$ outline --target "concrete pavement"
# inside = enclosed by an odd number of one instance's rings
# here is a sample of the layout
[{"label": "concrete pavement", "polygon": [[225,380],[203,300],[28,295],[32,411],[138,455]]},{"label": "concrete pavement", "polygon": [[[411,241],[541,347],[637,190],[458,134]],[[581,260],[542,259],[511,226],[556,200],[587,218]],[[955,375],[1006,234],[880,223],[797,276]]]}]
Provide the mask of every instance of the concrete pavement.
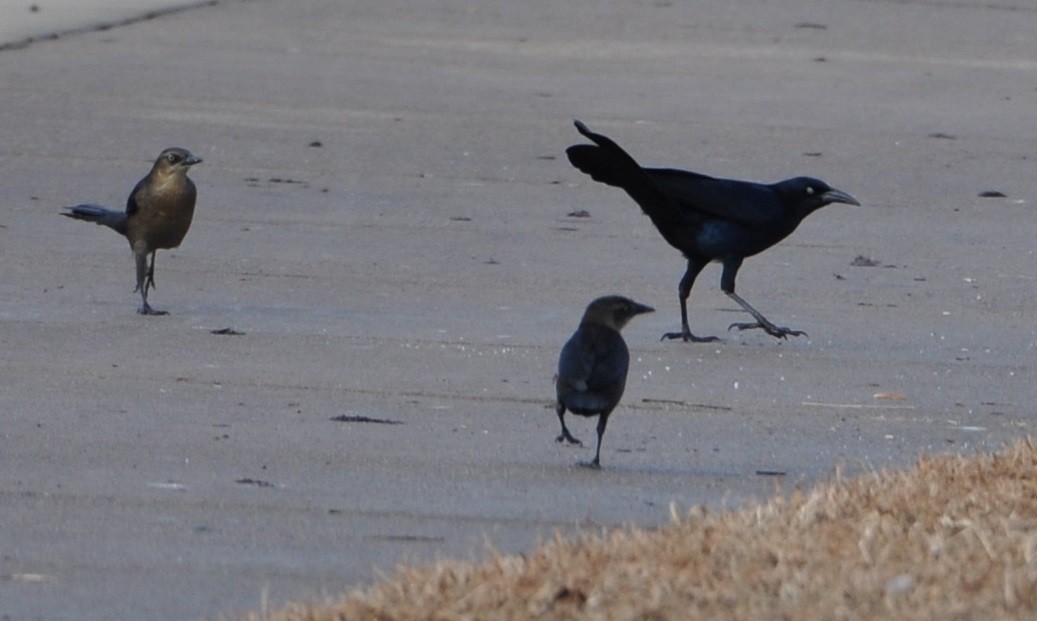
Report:
[{"label": "concrete pavement", "polygon": [[128,25],[138,21],[157,18],[178,11],[214,4],[211,0],[0,0],[0,49],[24,46],[39,41],[75,35],[92,30],[101,30]]},{"label": "concrete pavement", "polygon": [[[0,434],[0,615],[13,619],[199,618],[330,595],[370,582],[398,563],[526,550],[553,533],[666,522],[670,506],[731,506],[828,477],[841,462],[851,471],[908,464],[920,451],[985,451],[1032,431],[1035,328],[1033,230],[1037,11],[1015,2],[769,2],[690,6],[661,2],[444,2],[222,1],[98,31],[62,25],[76,34],[0,51],[1,188]],[[692,330],[725,337],[720,345],[658,343],[659,334],[678,327],[676,285],[685,265],[623,193],[586,180],[564,160],[575,116],[618,141],[643,163],[767,181],[809,173],[855,195],[865,205],[822,209],[779,247],[745,262],[738,283],[742,295],[777,323],[806,330],[811,336],[778,343],[763,334],[723,334],[728,323],[745,319],[718,289],[719,268],[707,267],[691,296]],[[610,422],[599,473],[574,467],[594,450],[556,446],[551,381],[559,349],[589,300],[606,292],[629,295],[659,309],[626,329],[633,360],[626,396]],[[136,316],[131,253],[112,232],[58,217],[61,206],[87,201],[119,206],[163,146],[184,145],[206,160],[191,173],[200,190],[196,221],[182,248],[161,254],[153,303],[170,317]],[[592,438],[592,425],[574,422],[573,434]]]}]

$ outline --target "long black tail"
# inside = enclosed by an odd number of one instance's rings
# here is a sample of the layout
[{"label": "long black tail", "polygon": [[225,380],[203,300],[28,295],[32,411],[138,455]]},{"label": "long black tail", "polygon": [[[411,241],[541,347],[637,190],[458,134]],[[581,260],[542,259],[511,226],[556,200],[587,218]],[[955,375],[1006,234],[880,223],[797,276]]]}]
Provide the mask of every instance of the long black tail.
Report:
[{"label": "long black tail", "polygon": [[565,151],[571,164],[597,181],[623,189],[661,229],[668,224],[675,224],[681,220],[680,209],[660,188],[640,165],[616,143],[606,136],[592,132],[578,119],[573,122],[580,133],[595,143],[595,145],[582,144],[571,146]]},{"label": "long black tail", "polygon": [[126,214],[123,212],[111,210],[96,204],[83,204],[67,208],[69,212],[63,212],[62,215],[73,219],[87,221],[106,226],[123,235],[127,233]]}]

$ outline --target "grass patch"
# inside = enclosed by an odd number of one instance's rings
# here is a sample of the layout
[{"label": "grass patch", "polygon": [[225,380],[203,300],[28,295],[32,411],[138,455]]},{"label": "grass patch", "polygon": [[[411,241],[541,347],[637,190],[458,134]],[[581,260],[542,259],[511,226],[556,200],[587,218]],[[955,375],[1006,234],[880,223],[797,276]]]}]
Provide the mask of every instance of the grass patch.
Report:
[{"label": "grass patch", "polygon": [[269,621],[517,619],[675,619],[745,620],[862,619],[1037,619],[1037,448],[1028,438],[995,455],[922,457],[909,471],[885,471],[850,480],[838,480],[752,508],[715,514],[699,508],[686,516],[674,514],[672,524],[650,530],[633,528],[572,540],[557,538],[524,555],[497,555],[478,563],[446,560],[426,567],[399,567],[389,579],[326,604],[295,604],[279,611],[244,617]]}]

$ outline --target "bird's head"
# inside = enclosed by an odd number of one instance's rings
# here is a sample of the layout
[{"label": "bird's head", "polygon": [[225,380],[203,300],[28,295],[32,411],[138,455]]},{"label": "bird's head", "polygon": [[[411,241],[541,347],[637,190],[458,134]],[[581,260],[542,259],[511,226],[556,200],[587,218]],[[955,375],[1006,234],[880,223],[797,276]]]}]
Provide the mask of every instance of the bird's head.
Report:
[{"label": "bird's head", "polygon": [[823,181],[815,178],[805,177],[797,177],[777,183],[772,186],[779,195],[783,203],[797,211],[804,217],[816,210],[832,203],[841,203],[860,206],[860,204],[854,197],[847,193],[831,187]]},{"label": "bird's head", "polygon": [[177,147],[164,149],[155,162],[154,169],[159,172],[165,174],[169,174],[177,172],[185,173],[190,167],[203,161],[202,159],[192,154],[189,150]]},{"label": "bird's head", "polygon": [[653,312],[654,308],[636,302],[623,296],[613,295],[596,299],[589,304],[585,312],[582,323],[589,323],[608,326],[620,331],[635,315]]}]

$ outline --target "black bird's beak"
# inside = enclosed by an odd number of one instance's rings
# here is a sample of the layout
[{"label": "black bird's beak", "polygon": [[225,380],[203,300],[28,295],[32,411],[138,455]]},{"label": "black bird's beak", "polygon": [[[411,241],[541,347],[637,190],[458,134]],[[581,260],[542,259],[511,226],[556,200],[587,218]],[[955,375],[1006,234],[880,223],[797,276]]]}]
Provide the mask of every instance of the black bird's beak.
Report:
[{"label": "black bird's beak", "polygon": [[860,206],[859,201],[847,193],[836,189],[830,189],[820,196],[827,203],[842,203],[851,205]]},{"label": "black bird's beak", "polygon": [[203,162],[203,159],[192,154],[191,154],[180,163],[185,166],[192,166]]}]

